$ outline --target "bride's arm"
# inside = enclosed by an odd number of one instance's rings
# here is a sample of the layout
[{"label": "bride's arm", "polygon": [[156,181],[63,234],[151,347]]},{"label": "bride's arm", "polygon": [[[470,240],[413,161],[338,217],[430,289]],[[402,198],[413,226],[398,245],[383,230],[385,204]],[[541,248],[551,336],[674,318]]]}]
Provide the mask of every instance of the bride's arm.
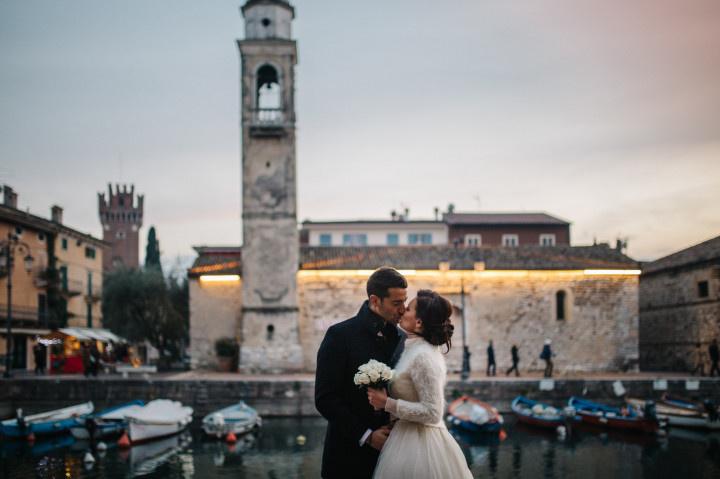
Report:
[{"label": "bride's arm", "polygon": [[388,398],[385,407],[386,411],[401,419],[424,424],[436,424],[442,420],[443,412],[445,373],[444,369],[431,354],[420,353],[415,359],[409,368],[409,372],[419,397],[418,403],[399,399]]}]

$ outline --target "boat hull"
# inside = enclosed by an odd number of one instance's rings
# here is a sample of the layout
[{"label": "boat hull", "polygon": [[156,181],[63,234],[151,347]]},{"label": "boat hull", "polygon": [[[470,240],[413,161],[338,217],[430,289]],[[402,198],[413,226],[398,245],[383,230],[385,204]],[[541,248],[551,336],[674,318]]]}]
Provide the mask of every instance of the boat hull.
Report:
[{"label": "boat hull", "polygon": [[88,403],[29,416],[24,418],[24,424],[18,424],[17,419],[12,419],[0,422],[0,435],[10,438],[25,438],[32,434],[36,436],[44,436],[65,433],[71,428],[77,425],[77,419],[83,419],[89,416],[93,410],[93,404],[89,401]]}]

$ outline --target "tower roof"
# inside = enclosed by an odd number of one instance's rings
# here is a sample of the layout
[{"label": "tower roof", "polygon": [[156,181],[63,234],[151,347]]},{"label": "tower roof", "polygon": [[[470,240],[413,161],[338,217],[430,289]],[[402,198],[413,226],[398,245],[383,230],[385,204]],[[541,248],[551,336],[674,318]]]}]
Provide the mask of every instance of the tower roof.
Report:
[{"label": "tower roof", "polygon": [[244,16],[246,10],[254,6],[261,5],[273,5],[286,8],[291,11],[293,19],[295,17],[295,13],[294,8],[288,1],[282,0],[249,0],[240,8]]}]

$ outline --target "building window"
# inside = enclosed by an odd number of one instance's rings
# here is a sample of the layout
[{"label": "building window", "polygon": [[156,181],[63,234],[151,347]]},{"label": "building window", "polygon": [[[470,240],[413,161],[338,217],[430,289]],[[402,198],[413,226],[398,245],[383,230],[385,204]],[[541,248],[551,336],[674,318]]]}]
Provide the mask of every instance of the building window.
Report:
[{"label": "building window", "polygon": [[413,245],[421,244],[425,245],[432,244],[432,234],[428,233],[409,233],[408,236],[408,244]]},{"label": "building window", "polygon": [[96,253],[95,249],[90,247],[86,247],[85,250],[85,257],[88,258],[93,259],[96,257]]},{"label": "building window", "polygon": [[541,234],[539,237],[539,244],[542,246],[555,246],[556,242],[556,238],[555,234]]},{"label": "building window", "polygon": [[15,229],[16,235],[21,236],[23,232],[24,231],[22,227],[18,226]]},{"label": "building window", "polygon": [[482,236],[479,234],[466,234],[464,238],[464,244],[467,246],[472,246],[476,247],[482,245]]},{"label": "building window", "polygon": [[698,284],[698,296],[701,298],[707,298],[709,295],[709,285],[708,281],[699,281]]},{"label": "building window", "polygon": [[567,298],[566,292],[561,290],[556,293],[556,320],[566,320],[566,296]]},{"label": "building window", "polygon": [[61,246],[63,250],[67,250],[68,248],[68,243],[67,238],[62,238],[61,241]]},{"label": "building window", "polygon": [[359,234],[343,234],[343,246],[367,246],[367,234],[363,233]]},{"label": "building window", "polygon": [[42,242],[43,241],[45,241],[45,237],[44,233],[40,232],[39,234],[38,232],[38,240]]},{"label": "building window", "polygon": [[59,269],[61,284],[62,290],[67,292],[68,288],[68,277],[67,266],[61,266]]},{"label": "building window", "polygon": [[510,247],[514,247],[518,246],[519,242],[517,234],[503,234],[502,237],[502,245],[505,246]]},{"label": "building window", "polygon": [[388,233],[387,236],[387,245],[390,246],[395,246],[399,245],[399,235],[396,233]]},{"label": "building window", "polygon": [[319,242],[320,246],[331,246],[332,242],[332,235],[330,234],[320,234],[319,237]]}]

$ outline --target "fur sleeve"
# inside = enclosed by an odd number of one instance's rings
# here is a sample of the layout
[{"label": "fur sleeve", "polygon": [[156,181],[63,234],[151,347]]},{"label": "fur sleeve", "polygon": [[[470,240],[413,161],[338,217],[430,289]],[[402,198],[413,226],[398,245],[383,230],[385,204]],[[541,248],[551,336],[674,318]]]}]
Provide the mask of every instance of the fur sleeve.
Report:
[{"label": "fur sleeve", "polygon": [[445,365],[440,362],[443,358],[439,358],[430,351],[417,354],[409,368],[410,375],[419,397],[419,402],[414,402],[398,399],[394,405],[395,415],[401,419],[409,421],[432,425],[436,424],[442,420],[444,409],[444,388],[446,377]]}]

